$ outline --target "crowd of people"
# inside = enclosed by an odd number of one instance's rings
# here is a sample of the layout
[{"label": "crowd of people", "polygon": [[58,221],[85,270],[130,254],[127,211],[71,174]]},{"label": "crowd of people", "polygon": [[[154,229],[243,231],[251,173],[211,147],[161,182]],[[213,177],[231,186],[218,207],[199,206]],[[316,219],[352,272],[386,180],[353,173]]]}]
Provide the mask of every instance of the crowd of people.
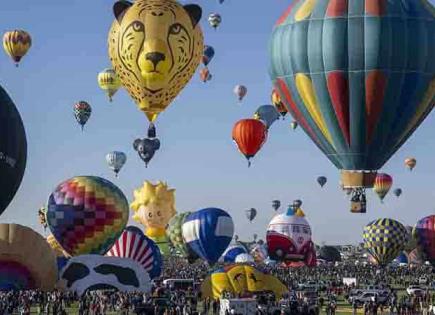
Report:
[{"label": "crowd of people", "polygon": [[[316,314],[321,310],[327,314],[335,314],[338,300],[347,300],[357,286],[344,284],[342,279],[352,277],[358,279],[358,287],[377,284],[391,290],[388,300],[381,303],[375,299],[360,305],[349,303],[348,308],[355,314],[361,307],[365,314],[402,314],[406,315],[427,314],[435,303],[435,291],[428,291],[421,296],[398,295],[396,290],[405,288],[423,276],[431,284],[435,278],[431,267],[422,266],[411,269],[407,268],[390,268],[382,273],[376,266],[359,266],[342,264],[337,266],[331,265],[312,268],[299,268],[291,269],[280,266],[258,265],[260,269],[276,276],[289,288],[289,294],[277,299],[271,292],[257,293],[252,296],[258,303],[258,314]],[[69,292],[44,292],[36,290],[24,291],[8,291],[0,292],[0,315],[21,314],[30,314],[30,310],[39,314],[55,315],[70,314],[72,307],[76,310],[74,314],[84,315],[131,314],[193,315],[198,314],[220,314],[220,301],[202,297],[199,285],[210,271],[210,267],[204,263],[187,264],[180,259],[173,258],[166,261],[164,271],[160,280],[154,282],[152,292],[147,294],[106,291],[88,292],[82,296]],[[194,279],[195,285],[185,290],[165,286],[161,280],[169,278]],[[318,299],[308,300],[306,295],[300,294],[300,283],[317,283]],[[221,298],[235,298],[240,297],[225,291]]]}]

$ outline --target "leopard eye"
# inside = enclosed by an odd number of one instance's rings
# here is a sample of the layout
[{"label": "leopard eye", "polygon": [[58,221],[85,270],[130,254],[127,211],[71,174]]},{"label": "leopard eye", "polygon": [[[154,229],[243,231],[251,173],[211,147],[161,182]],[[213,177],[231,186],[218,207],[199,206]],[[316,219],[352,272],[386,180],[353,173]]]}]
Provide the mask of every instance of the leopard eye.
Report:
[{"label": "leopard eye", "polygon": [[174,34],[179,34],[182,28],[181,24],[177,23],[176,23],[172,25],[171,25],[170,29],[170,33],[176,35]]},{"label": "leopard eye", "polygon": [[134,21],[132,27],[133,25],[133,30],[137,32],[143,31],[144,29],[144,28],[143,24],[137,21]]}]

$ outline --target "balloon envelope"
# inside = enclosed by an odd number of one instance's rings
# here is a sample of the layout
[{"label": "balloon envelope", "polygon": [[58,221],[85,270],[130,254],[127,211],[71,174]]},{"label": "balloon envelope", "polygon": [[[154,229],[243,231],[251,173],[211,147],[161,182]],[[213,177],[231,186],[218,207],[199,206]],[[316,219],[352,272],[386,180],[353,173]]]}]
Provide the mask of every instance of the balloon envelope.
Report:
[{"label": "balloon envelope", "polygon": [[423,260],[428,261],[435,267],[435,215],[430,215],[419,220],[414,228],[413,232],[414,236],[417,240],[419,252],[420,252]]},{"label": "balloon envelope", "polygon": [[3,213],[15,195],[21,183],[25,171],[27,156],[27,144],[26,135],[23,123],[19,113],[12,100],[4,89],[0,85],[0,132],[1,136],[0,141],[0,185],[1,189],[0,200],[0,215]]},{"label": "balloon envelope", "polygon": [[405,227],[398,221],[388,218],[383,218],[371,222],[364,227],[363,237],[365,249],[370,253],[379,265],[384,266],[390,263],[393,259],[397,257],[401,251],[403,251],[405,245],[408,240],[408,234]]},{"label": "balloon envelope", "polygon": [[183,226],[183,237],[187,244],[197,255],[211,264],[217,262],[219,258],[232,240],[234,233],[234,224],[230,215],[224,210],[216,208],[206,208],[193,213],[187,217]]},{"label": "balloon envelope", "polygon": [[48,201],[47,222],[52,234],[66,252],[73,256],[84,254],[97,254],[104,255],[118,238],[124,229],[128,220],[129,209],[127,199],[119,188],[109,181],[100,177],[92,176],[78,176],[67,180],[58,185],[50,196]]},{"label": "balloon envelope", "polygon": [[257,110],[254,115],[254,118],[258,119],[262,121],[266,124],[267,128],[269,129],[272,124],[277,120],[279,119],[280,115],[276,108],[272,105],[261,105]]},{"label": "balloon envelope", "polygon": [[374,176],[363,176],[354,170],[371,172],[380,169],[411,135],[431,111],[434,105],[435,46],[433,45],[435,34],[433,7],[428,1],[378,1],[363,0],[359,1],[294,1],[276,23],[270,41],[270,76],[287,108],[312,140],[339,170],[346,171],[344,178],[345,186],[372,187]]}]

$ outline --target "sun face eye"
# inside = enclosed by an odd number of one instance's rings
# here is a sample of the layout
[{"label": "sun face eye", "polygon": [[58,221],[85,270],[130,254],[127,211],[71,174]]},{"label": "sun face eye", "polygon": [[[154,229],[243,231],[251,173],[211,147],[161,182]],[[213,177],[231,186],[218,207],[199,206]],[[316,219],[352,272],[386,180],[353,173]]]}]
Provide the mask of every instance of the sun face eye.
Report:
[{"label": "sun face eye", "polygon": [[179,34],[182,28],[181,24],[177,23],[176,23],[172,25],[171,25],[170,29],[170,33],[176,35],[174,34]]},{"label": "sun face eye", "polygon": [[134,23],[133,21],[132,27],[133,25],[133,30],[137,32],[142,32],[144,29],[144,25],[141,23],[137,21],[135,21]]}]

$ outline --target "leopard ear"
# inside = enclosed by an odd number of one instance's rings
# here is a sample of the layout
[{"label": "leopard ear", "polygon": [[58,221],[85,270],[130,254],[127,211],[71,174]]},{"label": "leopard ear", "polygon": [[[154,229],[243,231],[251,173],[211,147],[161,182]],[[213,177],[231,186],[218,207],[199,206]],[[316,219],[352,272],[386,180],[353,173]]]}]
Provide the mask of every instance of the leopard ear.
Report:
[{"label": "leopard ear", "polygon": [[113,7],[113,12],[119,24],[122,20],[127,10],[133,5],[131,2],[124,0],[120,0],[115,3]]},{"label": "leopard ear", "polygon": [[189,4],[183,6],[186,11],[190,17],[192,22],[193,27],[194,29],[199,22],[202,16],[202,10],[200,6],[195,4]]}]

